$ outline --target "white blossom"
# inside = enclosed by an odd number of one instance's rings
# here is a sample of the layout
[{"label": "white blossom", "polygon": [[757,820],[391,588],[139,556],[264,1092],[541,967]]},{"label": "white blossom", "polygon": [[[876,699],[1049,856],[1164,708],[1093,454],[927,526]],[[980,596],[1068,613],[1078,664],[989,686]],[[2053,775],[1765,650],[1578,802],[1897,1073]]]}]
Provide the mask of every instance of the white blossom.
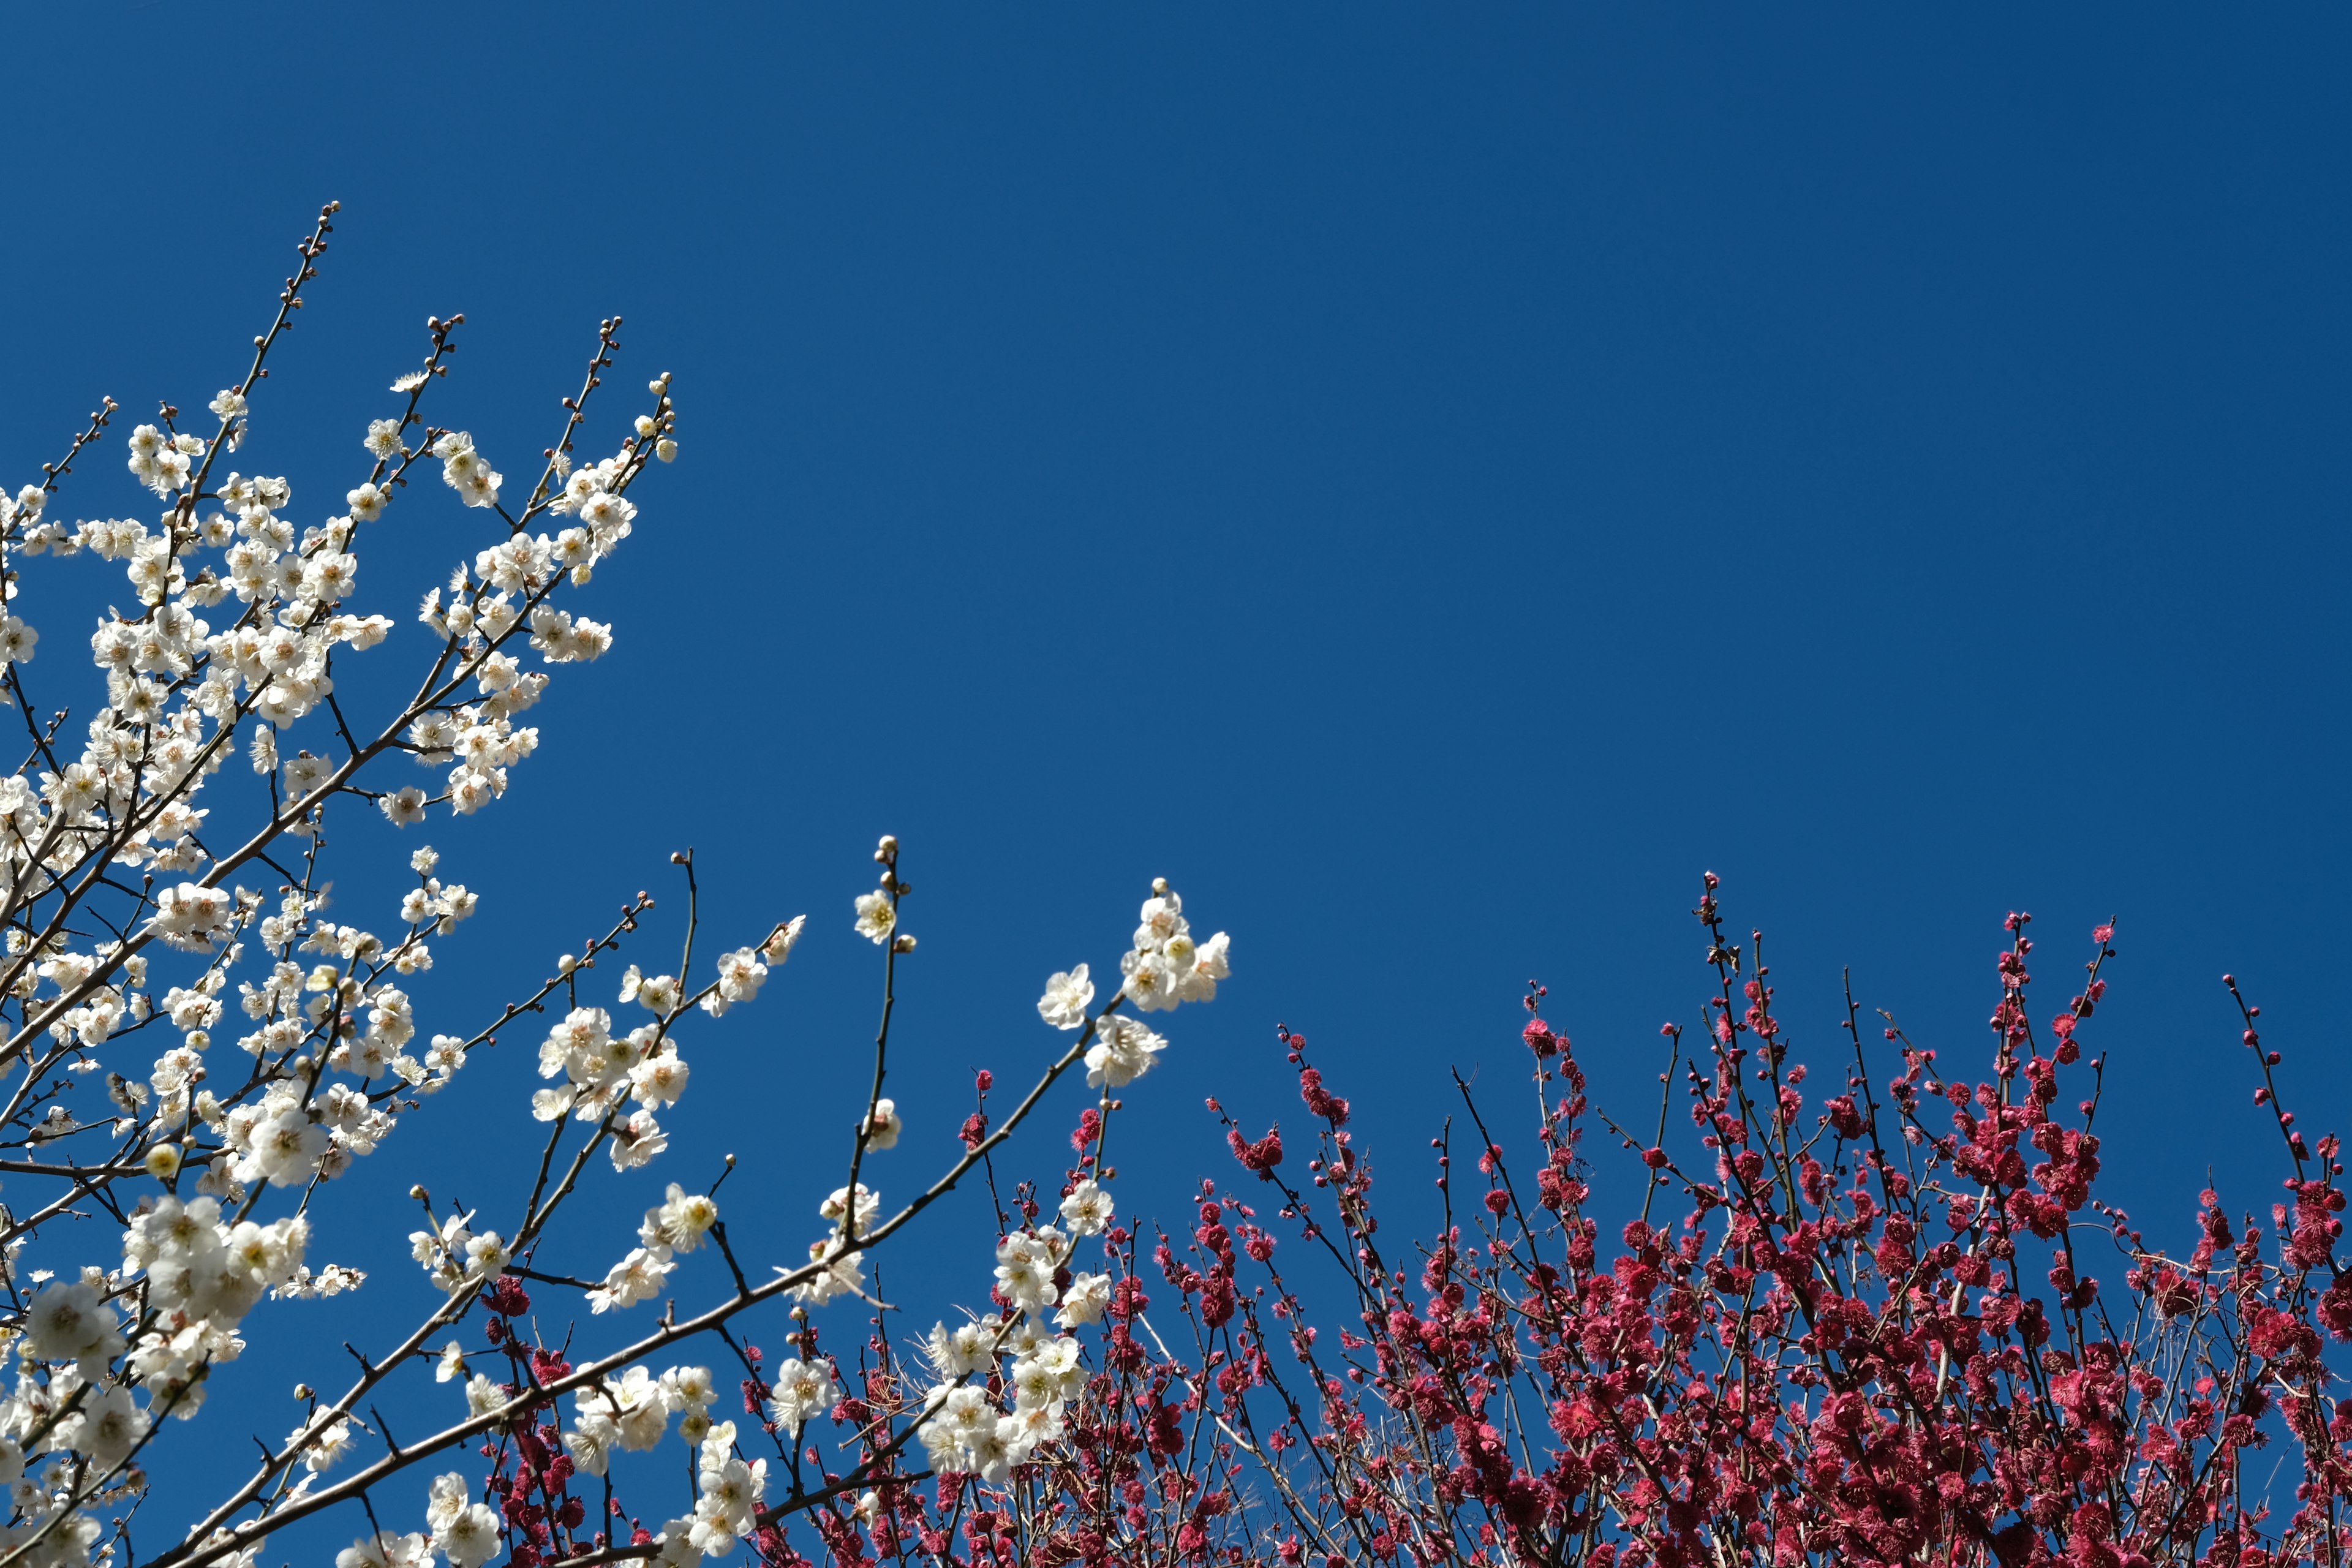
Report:
[{"label": "white blossom", "polygon": [[1095,994],[1087,963],[1079,963],[1067,973],[1057,973],[1049,977],[1045,992],[1038,1004],[1038,1012],[1046,1023],[1058,1029],[1076,1029],[1083,1025]]},{"label": "white blossom", "polygon": [[887,895],[877,892],[868,892],[857,896],[855,901],[856,918],[855,928],[858,934],[878,944],[885,942],[896,926],[896,912]]},{"label": "white blossom", "polygon": [[793,1357],[778,1365],[772,1382],[773,1394],[770,1411],[779,1425],[796,1434],[809,1421],[830,1411],[838,1401],[839,1392],[828,1365],[823,1362],[806,1363]]},{"label": "white blossom", "polygon": [[806,916],[794,917],[773,931],[761,947],[761,953],[771,966],[780,967],[786,962],[798,941],[805,923]]},{"label": "white blossom", "polygon": [[1097,1038],[1085,1054],[1089,1086],[1120,1089],[1150,1069],[1157,1055],[1165,1048],[1167,1041],[1139,1022],[1118,1014],[1108,1014],[1097,1021]]},{"label": "white blossom", "polygon": [[[808,1258],[814,1270],[810,1278],[791,1289],[795,1299],[812,1305],[823,1305],[842,1294],[862,1294],[865,1283],[862,1252],[848,1251],[848,1243],[836,1233],[809,1245]],[[779,1267],[777,1273],[791,1272]]]},{"label": "white blossom", "polygon": [[1060,1215],[1073,1236],[1083,1237],[1098,1234],[1108,1226],[1114,1215],[1109,1195],[1093,1179],[1085,1179],[1076,1184],[1059,1205]]},{"label": "white blossom", "polygon": [[430,1487],[427,1512],[433,1547],[446,1557],[451,1568],[478,1568],[500,1549],[499,1521],[495,1512],[483,1503],[472,1501],[464,1475],[453,1471],[437,1477]]},{"label": "white blossom", "polygon": [[1076,1273],[1062,1293],[1055,1321],[1066,1329],[1098,1322],[1109,1300],[1111,1281],[1106,1274]]},{"label": "white blossom", "polygon": [[703,997],[701,1007],[713,1017],[722,1016],[734,1003],[748,1001],[755,997],[769,971],[754,950],[747,947],[721,955],[717,963],[718,977],[715,988]]},{"label": "white blossom", "polygon": [[925,1344],[926,1354],[940,1378],[961,1378],[983,1370],[993,1359],[993,1345],[1000,1325],[992,1319],[982,1319],[950,1331],[943,1322],[935,1326]]},{"label": "white blossom", "polygon": [[887,1151],[896,1146],[903,1130],[903,1124],[893,1100],[887,1096],[876,1099],[871,1113],[861,1121],[861,1130],[866,1135],[867,1149],[874,1151]]},{"label": "white blossom", "polygon": [[101,1360],[120,1352],[122,1343],[113,1310],[102,1300],[97,1289],[88,1280],[51,1281],[37,1294],[25,1313],[23,1328],[24,1353],[45,1361]]}]

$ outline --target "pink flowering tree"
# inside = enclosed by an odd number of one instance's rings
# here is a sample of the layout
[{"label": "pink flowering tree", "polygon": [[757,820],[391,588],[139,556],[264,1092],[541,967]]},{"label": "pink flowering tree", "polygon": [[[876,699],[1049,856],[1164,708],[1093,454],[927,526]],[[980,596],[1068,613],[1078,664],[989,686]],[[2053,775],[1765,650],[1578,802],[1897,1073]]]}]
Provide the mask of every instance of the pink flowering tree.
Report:
[{"label": "pink flowering tree", "polygon": [[[2154,1241],[2099,1198],[2101,1054],[2092,1020],[2105,993],[2113,928],[2094,931],[2081,989],[2038,1027],[2031,1005],[2029,917],[2011,917],[1989,1047],[1979,1073],[1916,1046],[1892,1020],[1865,1030],[1853,1000],[1822,1085],[1792,1053],[1760,946],[1728,940],[1710,875],[1698,907],[1716,991],[1701,1044],[1668,1025],[1657,1119],[1636,1132],[1591,1106],[1570,1044],[1526,996],[1535,1136],[1514,1152],[1467,1086],[1433,1152],[1446,1217],[1434,1234],[1396,1239],[1377,1223],[1372,1161],[1299,1035],[1282,1030],[1313,1141],[1224,1120],[1236,1175],[1203,1185],[1188,1236],[1104,1230],[1108,1299],[1085,1395],[1050,1458],[1011,1468],[956,1435],[957,1396],[924,1429],[938,1491],[882,1488],[869,1528],[875,1552],[969,1563],[1507,1563],[1676,1568],[1825,1563],[2136,1568],[2142,1564],[2341,1564],[2352,1552],[2352,1409],[2339,1405],[2329,1348],[2352,1339],[2352,1279],[2339,1259],[2344,1171],[2336,1137],[2307,1138],[2278,1099],[2275,1051],[2235,985],[2256,1113],[2275,1126],[2284,1190],[2264,1213],[2235,1214],[2209,1191],[2193,1223]],[[1617,1187],[1615,1236],[1592,1216],[1596,1182]],[[1087,1193],[1088,1120],[1065,1189]],[[1018,1406],[1029,1386],[1018,1363],[998,1377]],[[862,1561],[845,1530],[827,1540],[839,1562]]]}]

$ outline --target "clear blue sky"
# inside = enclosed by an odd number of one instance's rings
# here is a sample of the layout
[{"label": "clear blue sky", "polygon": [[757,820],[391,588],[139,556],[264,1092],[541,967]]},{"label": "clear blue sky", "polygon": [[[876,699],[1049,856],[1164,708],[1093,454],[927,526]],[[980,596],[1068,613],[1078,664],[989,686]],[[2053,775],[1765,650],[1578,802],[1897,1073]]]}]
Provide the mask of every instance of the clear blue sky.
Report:
[{"label": "clear blue sky", "polygon": [[[1800,1053],[1832,1059],[1838,974],[1951,1055],[1982,1051],[2004,911],[2037,914],[2045,1017],[2105,917],[2120,921],[2107,1009],[2115,1195],[2183,1235],[2209,1161],[2261,1206],[2275,1188],[2221,973],[2233,969],[2264,1005],[2291,1097],[2323,1129],[2352,1100],[2341,1039],[2346,537],[2350,24],[2325,9],[1996,8],[1972,16],[1580,6],[206,7],[109,3],[12,13],[5,461],[14,485],[100,394],[201,405],[258,326],[307,214],[331,195],[346,208],[310,309],[257,411],[256,457],[324,504],[432,310],[467,314],[448,417],[514,472],[546,442],[602,314],[625,313],[623,383],[675,372],[686,455],[646,487],[636,543],[595,591],[620,645],[545,707],[546,744],[495,811],[431,835],[489,904],[422,996],[427,1029],[475,1020],[516,965],[534,976],[601,911],[698,845],[719,934],[807,909],[814,933],[781,984],[700,1045],[680,1142],[744,1152],[780,1249],[826,1185],[871,1015],[873,953],[846,931],[877,832],[905,839],[919,952],[901,997],[908,1139],[882,1177],[894,1193],[938,1164],[976,1064],[1015,1077],[1053,1044],[1029,1010],[1047,971],[1113,958],[1155,873],[1235,940],[1236,979],[1213,1008],[1180,1013],[1130,1185],[1156,1206],[1223,1157],[1198,1097],[1297,1121],[1270,1038],[1277,1018],[1308,1033],[1407,1190],[1457,1063],[1517,1097],[1517,991],[1540,975],[1610,1105],[1647,1107],[1661,1019],[1695,1020],[1706,977],[1690,910],[1703,868],[1724,874],[1734,927],[1765,926]],[[519,1052],[479,1123],[405,1126],[362,1177],[386,1192],[430,1167],[489,1187],[522,1129]],[[414,512],[421,572],[481,542],[449,505]],[[389,1254],[357,1315],[404,1312],[424,1288]],[[75,514],[133,506],[110,461]],[[404,616],[410,580],[374,563],[362,588]],[[966,1270],[979,1250],[957,1221],[929,1234]]]}]

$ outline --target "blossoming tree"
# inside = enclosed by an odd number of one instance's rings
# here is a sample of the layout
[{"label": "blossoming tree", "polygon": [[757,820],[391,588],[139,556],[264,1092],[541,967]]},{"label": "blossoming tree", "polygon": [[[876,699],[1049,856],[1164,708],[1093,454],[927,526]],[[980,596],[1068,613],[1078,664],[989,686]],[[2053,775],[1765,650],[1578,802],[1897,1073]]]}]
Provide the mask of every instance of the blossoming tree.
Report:
[{"label": "blossoming tree", "polygon": [[[2095,930],[2084,987],[2041,1028],[2031,1021],[2028,919],[2012,916],[1982,1077],[1846,1008],[1832,1089],[1812,1100],[1756,938],[1729,940],[1710,877],[1698,904],[1716,993],[1695,1049],[1669,1025],[1655,1128],[1637,1134],[1591,1106],[1569,1040],[1526,997],[1534,1143],[1514,1155],[1469,1088],[1433,1147],[1444,1220],[1417,1244],[1381,1231],[1370,1154],[1299,1034],[1277,1031],[1313,1132],[1303,1169],[1215,1102],[1238,1176],[1203,1184],[1184,1233],[1157,1234],[1114,1201],[1113,1126],[1168,1044],[1144,1019],[1215,995],[1228,952],[1156,883],[1108,987],[1082,963],[1047,979],[1037,1015],[1066,1041],[1008,1109],[986,1072],[961,1130],[910,1139],[887,1088],[907,885],[896,840],[879,841],[879,881],[841,914],[875,944],[884,993],[864,1103],[845,1109],[842,1175],[789,1258],[743,1257],[711,1186],[667,1181],[633,1234],[551,1229],[597,1161],[630,1172],[660,1163],[695,1036],[755,999],[804,929],[795,914],[699,960],[695,865],[675,963],[647,961],[648,898],[468,1034],[418,1024],[432,952],[478,905],[421,846],[380,931],[326,919],[329,826],[364,811],[406,827],[493,808],[539,740],[528,716],[557,667],[593,661],[614,638],[572,598],[635,531],[637,484],[678,452],[668,376],[604,457],[578,450],[618,344],[610,321],[535,479],[511,484],[466,432],[428,423],[462,318],[427,321],[426,353],[371,424],[341,511],[298,531],[286,479],[236,470],[266,375],[333,232],[324,209],[242,376],[193,422],[167,405],[123,440],[130,477],[162,508],[154,521],[68,516],[62,488],[117,425],[110,401],[36,482],[0,500],[0,676],[26,731],[23,763],[0,784],[5,1310],[14,1388],[0,1403],[0,1568],[254,1568],[276,1532],[338,1528],[338,1568],[564,1568],[748,1554],[768,1564],[1515,1563],[1615,1568],[1791,1568],[1798,1563],[2342,1565],[2352,1546],[2352,1430],[2327,1347],[2352,1338],[2340,1146],[2298,1129],[2248,1002],[2242,1033],[2285,1168],[2268,1226],[2208,1194],[2187,1248],[2167,1247],[2097,1197],[2104,1054],[2091,1054],[2113,929]],[[420,1184],[410,1248],[436,1304],[333,1392],[299,1388],[299,1420],[192,1519],[141,1522],[151,1479],[204,1440],[206,1393],[236,1375],[252,1322],[362,1285],[359,1271],[311,1254],[321,1185],[363,1179],[404,1117],[475,1093],[470,1055],[543,1023],[529,1111],[546,1130],[531,1178],[500,1215],[444,1205]],[[912,1328],[870,1293],[867,1257],[968,1180],[986,1191],[998,1247],[957,1319]],[[436,475],[486,540],[423,597],[420,637],[365,607],[361,546]],[[133,608],[101,619],[79,708],[35,690],[39,612],[28,581],[87,554],[127,574]],[[997,1152],[1081,1075],[1059,1169],[1000,1187]],[[377,1409],[397,1381],[443,1406],[438,1429],[396,1439]],[[337,686],[361,658],[413,660],[381,711]],[[945,1152],[894,1208],[877,1173],[919,1145]],[[1623,1152],[1596,1169],[1582,1141],[1595,1120]]]},{"label": "blossoming tree", "polygon": [[[877,1430],[848,1474],[809,1475],[778,1442],[774,1471],[713,1408],[720,1381],[684,1356],[738,1344],[725,1325],[761,1308],[795,1312],[804,1355],[765,1371],[742,1350],[771,1436],[835,1411],[835,1373],[806,1328],[808,1307],[864,1295],[864,1257],[943,1195],[1028,1118],[1055,1080],[1082,1068],[1105,1107],[1165,1043],[1126,1015],[1211,997],[1225,970],[1223,936],[1195,943],[1174,893],[1157,889],[1123,963],[1122,986],[1098,1006],[1084,964],[1055,979],[1045,1014],[1076,1037],[998,1127],[971,1126],[927,1190],[887,1214],[866,1163],[900,1138],[887,1076],[890,980],[915,939],[901,931],[898,845],[881,841],[879,888],[855,900],[855,926],[881,948],[887,1002],[843,1185],[811,1220],[807,1253],[764,1269],[734,1255],[714,1196],[677,1184],[584,1279],[541,1255],[550,1225],[594,1159],[634,1170],[667,1149],[657,1115],[688,1089],[682,1036],[753,999],[803,929],[797,916],[698,966],[693,905],[675,972],[626,971],[599,989],[597,963],[638,936],[647,898],[474,1034],[420,1033],[411,991],[478,900],[419,847],[395,918],[376,931],[324,919],[330,820],[365,810],[404,826],[492,807],[539,740],[526,716],[558,667],[593,661],[614,634],[565,604],[633,534],[637,482],[677,455],[677,412],[662,375],[609,456],[581,456],[590,407],[614,361],[618,321],[604,322],[583,382],[528,489],[509,481],[466,432],[426,423],[463,317],[429,321],[423,363],[394,382],[337,514],[298,531],[286,479],[237,470],[273,352],[295,322],[334,228],[323,208],[242,375],[193,421],[167,405],[124,440],[130,478],[162,506],[158,519],[66,518],[61,489],[119,423],[110,399],[40,478],[0,500],[7,591],[0,675],[26,728],[25,762],[0,784],[6,1102],[5,1337],[18,1376],[0,1412],[0,1476],[12,1489],[0,1565],[118,1561],[152,1468],[169,1463],[216,1380],[236,1374],[248,1318],[281,1300],[358,1289],[358,1271],[311,1258],[309,1210],[320,1184],[350,1177],[428,1097],[462,1089],[467,1057],[524,1015],[551,1015],[530,1112],[548,1126],[537,1177],[503,1231],[412,1189],[427,1217],[411,1248],[444,1302],[331,1396],[302,1388],[304,1418],[199,1521],[142,1562],[251,1564],[271,1531],[339,1507],[358,1522],[342,1565],[533,1563],[723,1554],[883,1477],[916,1429]],[[488,542],[424,595],[409,697],[379,712],[351,706],[336,676],[385,643],[394,621],[357,608],[362,548],[416,480],[434,477],[482,518]],[[133,597],[96,628],[90,697],[44,717],[32,671],[40,636],[29,578],[85,554],[121,567]],[[672,1424],[697,1458],[695,1484],[647,1529],[615,1530],[612,1457],[660,1443]],[[1070,1240],[1043,1226],[1007,1239],[1007,1276],[1036,1311],[970,1345],[971,1357],[1036,1351]],[[444,1431],[403,1444],[363,1414],[395,1376],[455,1383],[464,1398]],[[619,1328],[704,1246],[723,1254],[733,1284],[698,1312]],[[555,1350],[530,1340],[513,1320],[551,1288],[570,1292],[582,1318],[615,1323],[609,1351]],[[983,1454],[1025,1458],[1050,1435],[1034,1422],[982,1440]],[[1069,1289],[1063,1316],[1083,1321],[1099,1282]],[[79,1221],[93,1207],[115,1222],[101,1253]],[[1047,1362],[1074,1379],[1074,1343],[1058,1338]]]},{"label": "blossoming tree", "polygon": [[[2352,1274],[2341,1258],[2344,1163],[2336,1137],[2307,1138],[2278,1100],[2280,1063],[2232,978],[2256,1112],[2275,1128],[2284,1192],[2266,1215],[2232,1218],[2214,1191],[2176,1249],[2097,1198],[2105,1053],[2092,1042],[2114,928],[2094,931],[2083,986],[2038,1029],[2029,1009],[2030,917],[2010,916],[1984,1075],[1916,1045],[1892,1018],[1867,1031],[1849,994],[1832,1090],[1811,1101],[1761,949],[1727,935],[1712,875],[1696,909],[1717,985],[1698,1051],[1670,1024],[1656,1126],[1637,1134],[1592,1108],[1568,1038],[1536,1015],[1521,1036],[1533,1073],[1534,1144],[1510,1153],[1468,1085],[1433,1153],[1446,1219],[1433,1237],[1399,1248],[1377,1223],[1371,1162],[1299,1034],[1279,1032],[1316,1137],[1303,1178],[1291,1177],[1279,1129],[1255,1138],[1225,1118],[1238,1183],[1204,1184],[1189,1238],[1159,1238],[1147,1261],[1125,1229],[1096,1389],[1059,1464],[978,1493],[966,1531],[975,1561],[1588,1563],[1592,1568],[1722,1568],[1817,1563],[2102,1567],[2342,1564],[2352,1549],[2352,1411],[2336,1394],[2352,1327]],[[1618,1146],[1619,1245],[1605,1248],[1581,1135],[1596,1116]],[[1173,1292],[1171,1345],[1145,1319],[1147,1275]],[[1317,1270],[1340,1286],[1328,1317],[1305,1280]],[[1292,1269],[1277,1262],[1278,1231],[1306,1254]]]}]

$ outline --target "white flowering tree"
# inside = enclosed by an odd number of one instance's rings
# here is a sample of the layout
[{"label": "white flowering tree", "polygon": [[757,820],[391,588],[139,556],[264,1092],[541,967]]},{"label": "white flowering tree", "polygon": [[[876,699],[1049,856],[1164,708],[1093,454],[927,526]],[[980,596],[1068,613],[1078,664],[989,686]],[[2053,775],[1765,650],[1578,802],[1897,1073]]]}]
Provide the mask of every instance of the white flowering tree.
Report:
[{"label": "white flowering tree", "polygon": [[[618,965],[652,903],[641,894],[606,931],[472,1032],[426,1032],[411,992],[478,899],[422,847],[407,858],[414,884],[380,931],[325,919],[330,821],[370,811],[404,826],[493,807],[539,739],[525,717],[558,667],[595,660],[614,635],[565,603],[633,534],[637,481],[677,455],[669,377],[656,377],[614,448],[593,460],[577,450],[618,343],[610,321],[535,479],[512,484],[465,432],[429,422],[462,317],[429,320],[423,363],[395,381],[335,516],[298,529],[286,479],[238,469],[274,349],[297,319],[334,226],[323,209],[242,375],[195,420],[167,405],[121,443],[152,521],[68,515],[63,487],[120,431],[110,399],[38,480],[0,497],[6,589],[0,678],[26,732],[23,763],[0,784],[5,946],[0,967],[5,1339],[16,1381],[0,1408],[0,1479],[11,1486],[0,1565],[254,1563],[270,1532],[337,1508],[352,1520],[341,1567],[571,1563],[725,1554],[745,1538],[769,1562],[798,1561],[782,1526],[807,1515],[821,1534],[874,1514],[874,1490],[932,1474],[1001,1479],[1051,1452],[1084,1371],[1076,1331],[1103,1319],[1109,1279],[1073,1268],[1075,1240],[1115,1231],[1101,1163],[1108,1116],[1165,1042],[1130,1016],[1210,998],[1226,970],[1223,935],[1195,943],[1174,893],[1157,886],[1106,1002],[1082,965],[1052,978],[1038,1011],[1073,1038],[1000,1122],[977,1112],[915,1199],[888,1209],[868,1181],[902,1131],[886,1088],[894,967],[908,952],[897,842],[881,840],[879,887],[855,899],[855,926],[880,948],[885,997],[866,1103],[843,1109],[846,1166],[802,1255],[777,1264],[735,1255],[714,1194],[675,1184],[594,1258],[548,1256],[549,1226],[594,1161],[629,1171],[663,1155],[660,1113],[688,1089],[683,1036],[751,999],[793,951],[803,920],[781,920],[716,959],[698,958],[691,854],[684,944],[674,964]],[[320,1257],[310,1214],[321,1184],[355,1178],[406,1116],[466,1095],[467,1056],[529,1013],[556,1018],[539,1050],[543,1152],[502,1229],[389,1173],[382,1205],[442,1300],[395,1342],[372,1349],[341,1394],[301,1388],[302,1419],[196,1519],[127,1521],[174,1453],[199,1453],[206,1389],[235,1373],[255,1317],[286,1311],[299,1338],[299,1300],[360,1289],[363,1277]],[[987,1160],[1064,1076],[1082,1068],[1093,1087],[1056,1211],[1026,1194],[1004,1210],[990,1308],[901,1362],[887,1352],[854,1380],[817,1343],[812,1308],[867,1302],[864,1258]],[[484,544],[423,595],[420,637],[363,606],[362,545],[432,477],[479,518]],[[89,554],[123,571],[131,595],[89,637],[100,676],[66,693],[34,679],[40,618],[29,581]],[[691,1477],[624,1532],[614,1458],[681,1441]],[[401,1443],[369,1416],[391,1379],[453,1384],[442,1429]],[[407,658],[403,700],[366,712],[336,682],[357,658]],[[772,1311],[799,1354],[765,1366],[730,1323]],[[725,1262],[699,1308],[677,1306],[679,1258],[708,1247]],[[720,1379],[694,1359],[741,1362],[752,1425],[716,1417]],[[854,1458],[828,1471],[802,1432],[822,1416],[852,1431]],[[554,1346],[519,1322],[537,1292],[536,1325],[574,1320]],[[669,1296],[658,1321],[629,1311]]]}]

